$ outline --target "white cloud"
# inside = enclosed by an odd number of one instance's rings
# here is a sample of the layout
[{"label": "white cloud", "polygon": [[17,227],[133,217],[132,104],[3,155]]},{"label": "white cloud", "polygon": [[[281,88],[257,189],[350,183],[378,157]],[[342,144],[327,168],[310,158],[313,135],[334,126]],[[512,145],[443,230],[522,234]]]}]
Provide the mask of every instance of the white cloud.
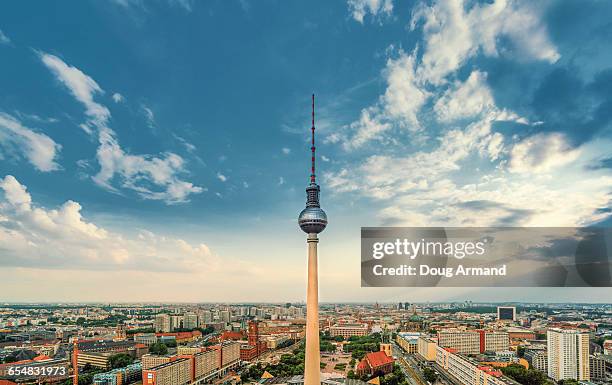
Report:
[{"label": "white cloud", "polygon": [[400,51],[398,57],[388,59],[384,72],[387,83],[387,89],[376,105],[362,109],[359,119],[349,125],[347,133],[336,133],[327,137],[326,141],[330,143],[343,141],[343,147],[347,150],[357,149],[370,141],[383,139],[385,133],[391,129],[395,124],[404,129],[414,132],[421,130],[421,126],[418,117],[418,113],[431,95],[426,89],[419,84],[415,74],[415,53],[410,54]]},{"label": "white cloud", "polygon": [[441,96],[436,102],[434,106],[434,110],[438,119],[443,122],[449,122],[458,119],[470,118],[494,109],[495,105],[491,91],[486,83],[486,73],[475,70],[470,75],[466,81],[462,83],[458,81]]},{"label": "white cloud", "polygon": [[372,139],[379,138],[386,131],[391,128],[391,124],[380,122],[380,113],[372,117],[371,111],[376,111],[376,109],[369,108],[371,109],[362,109],[359,121],[351,123],[350,128],[354,133],[352,137],[348,140],[343,141],[343,147],[346,149],[351,149],[360,147]]},{"label": "white cloud", "polygon": [[56,163],[56,159],[62,147],[45,134],[39,133],[23,125],[19,120],[12,116],[5,113],[0,112],[0,146],[9,153],[19,151],[34,167],[40,171],[47,172],[59,169],[61,167]]},{"label": "white cloud", "polygon": [[11,39],[6,35],[4,34],[2,30],[0,30],[0,44],[9,44],[11,43]]},{"label": "white cloud", "polygon": [[74,97],[86,107],[86,113],[90,120],[86,124],[92,125],[99,129],[104,128],[111,116],[110,111],[104,106],[95,102],[93,97],[97,93],[103,93],[103,91],[97,83],[92,78],[85,74],[77,68],[67,64],[58,57],[54,55],[38,52],[43,63],[47,66],[60,82],[64,84],[70,91]]},{"label": "white cloud", "polygon": [[181,179],[180,175],[186,173],[184,159],[178,155],[167,151],[157,156],[151,155],[134,155],[126,152],[120,145],[115,132],[109,126],[111,114],[108,108],[96,102],[93,97],[104,92],[98,84],[90,77],[75,67],[69,65],[56,56],[39,52],[41,60],[51,71],[61,83],[65,85],[75,98],[86,107],[86,115],[90,118],[81,127],[90,133],[98,136],[99,146],[96,154],[100,170],[92,178],[97,184],[111,191],[118,192],[117,183],[122,187],[134,191],[145,199],[162,200],[169,204],[188,201],[189,195],[204,192],[203,188]]},{"label": "white cloud", "polygon": [[466,60],[481,52],[488,56],[499,56],[498,42],[502,36],[508,38],[521,57],[552,62],[558,61],[560,55],[548,37],[545,27],[541,24],[539,12],[533,5],[525,1],[497,0],[492,3],[477,4],[466,11],[464,1],[448,0],[439,0],[428,6],[423,3],[415,9],[412,20],[412,30],[422,19],[424,22],[423,29],[425,44],[421,67],[417,70],[419,77],[432,84],[441,84],[446,76],[460,68]]},{"label": "white cloud", "polygon": [[330,160],[329,158],[323,155],[321,155],[321,160],[325,162],[329,162]]},{"label": "white cloud", "polygon": [[514,145],[510,153],[509,171],[515,173],[542,173],[550,171],[555,168],[560,167],[577,159],[580,154],[580,150],[572,148],[563,134],[557,133],[540,133],[526,138]]},{"label": "white cloud", "polygon": [[224,175],[219,172],[217,173],[217,177],[220,181],[225,182],[226,182],[228,178]]},{"label": "white cloud", "polygon": [[4,250],[0,258],[0,265],[48,269],[122,270],[191,272],[208,270],[218,262],[205,243],[191,244],[181,239],[159,236],[147,231],[143,230],[134,238],[112,232],[84,219],[81,212],[82,208],[80,204],[69,200],[57,208],[49,209],[36,205],[25,187],[12,176],[7,174],[0,183],[0,208],[0,249]]},{"label": "white cloud", "polygon": [[144,115],[146,119],[147,124],[149,128],[154,128],[156,124],[155,121],[155,117],[154,113],[151,108],[150,108],[143,104],[141,107]]},{"label": "white cloud", "polygon": [[279,185],[283,185],[285,184],[285,180],[284,177],[280,176],[282,177],[279,177],[278,185],[281,186]]},{"label": "white cloud", "polygon": [[282,147],[282,152],[285,156],[286,155],[290,154],[291,151],[290,148],[284,147],[283,149]]},{"label": "white cloud", "polygon": [[[432,96],[443,95],[434,103],[434,112],[440,121],[449,122],[456,119],[472,117],[494,111],[515,114],[495,107],[491,93],[486,83],[486,74],[475,69],[464,83],[456,81],[449,84],[449,77],[454,75],[468,60],[479,53],[493,57],[502,54],[510,54],[519,60],[530,59],[554,62],[560,57],[539,17],[542,12],[529,2],[509,0],[496,0],[492,3],[471,5],[468,10],[462,0],[438,0],[431,4],[421,3],[414,9],[411,24],[413,31],[422,23],[424,45],[418,46],[409,54],[400,49],[397,57],[388,59],[384,72],[388,87],[374,105],[363,109],[358,120],[344,128],[344,132],[335,133],[327,138],[327,142],[333,143],[343,141],[345,149],[356,149],[371,140],[393,141],[383,135],[395,127],[409,130],[413,134],[423,130],[419,115]],[[517,122],[526,123],[526,118],[514,117]],[[413,140],[421,140],[425,137],[413,135]],[[395,51],[391,45],[387,52]],[[499,41],[510,42],[502,45]]]},{"label": "white cloud", "polygon": [[246,188],[244,189],[249,188],[249,183],[245,181],[243,181],[243,187]]},{"label": "white cloud", "polygon": [[[403,155],[373,155],[357,166],[344,168],[324,175],[326,185],[337,193],[359,194],[377,201],[380,206],[379,219],[383,224],[418,226],[481,226],[504,225],[529,226],[577,226],[595,223],[609,215],[597,209],[609,206],[610,199],[609,190],[612,178],[606,170],[588,168],[609,154],[610,141],[593,140],[577,149],[571,149],[566,140],[556,134],[536,135],[516,144],[508,154],[504,147],[504,139],[501,134],[491,131],[491,125],[496,119],[508,117],[505,113],[491,112],[483,120],[472,123],[464,130],[456,129],[446,132],[439,140],[439,145],[430,150]],[[510,174],[504,167],[509,157]]]},{"label": "white cloud", "polygon": [[404,125],[410,128],[414,131],[420,128],[417,114],[430,95],[423,87],[419,85],[415,72],[415,54],[407,54],[402,51],[397,59],[389,59],[386,68],[388,86],[383,97],[385,112],[393,119],[397,119]]},{"label": "white cloud", "polygon": [[119,93],[115,92],[112,96],[113,101],[116,103],[120,103],[124,101],[125,100],[123,96]]},{"label": "white cloud", "polygon": [[348,6],[352,16],[358,22],[363,24],[365,16],[369,13],[373,16],[387,16],[391,15],[393,8],[393,4],[392,0],[348,0]]}]

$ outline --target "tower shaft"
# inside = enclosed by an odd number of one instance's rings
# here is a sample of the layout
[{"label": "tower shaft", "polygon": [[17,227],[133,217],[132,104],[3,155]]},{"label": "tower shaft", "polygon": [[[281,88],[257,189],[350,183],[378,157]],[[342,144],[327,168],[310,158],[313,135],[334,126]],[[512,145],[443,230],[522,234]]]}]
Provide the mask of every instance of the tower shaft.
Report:
[{"label": "tower shaft", "polygon": [[305,358],[305,362],[304,385],[320,385],[320,353],[319,330],[318,301],[318,257],[317,252],[318,238],[316,233],[310,233],[307,238],[308,250],[308,268],[307,301],[306,339]]}]

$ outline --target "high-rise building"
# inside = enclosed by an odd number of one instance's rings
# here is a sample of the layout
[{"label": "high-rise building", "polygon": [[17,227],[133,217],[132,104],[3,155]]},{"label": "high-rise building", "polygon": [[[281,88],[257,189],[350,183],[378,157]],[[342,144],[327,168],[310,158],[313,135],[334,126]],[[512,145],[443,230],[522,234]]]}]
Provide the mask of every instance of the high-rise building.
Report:
[{"label": "high-rise building", "polygon": [[174,330],[183,328],[183,316],[179,315],[172,315],[170,316],[171,320],[171,331]]},{"label": "high-rise building", "polygon": [[516,321],[516,307],[504,306],[498,306],[497,309],[497,319],[503,321]]},{"label": "high-rise building", "polygon": [[320,352],[318,306],[318,258],[317,254],[318,234],[324,230],[328,222],[326,214],[320,207],[319,199],[320,187],[316,184],[315,163],[315,132],[314,93],[312,97],[311,158],[311,168],[310,183],[306,189],[307,197],[306,208],[299,214],[298,223],[301,229],[307,234],[308,254],[307,312],[304,385],[320,385]]},{"label": "high-rise building", "polygon": [[196,314],[192,313],[186,313],[183,317],[183,327],[187,329],[194,329],[198,327],[198,317]]},{"label": "high-rise building", "polygon": [[205,310],[201,312],[199,316],[199,323],[200,325],[204,325],[212,323],[213,319],[212,312],[209,310]]},{"label": "high-rise building", "polygon": [[230,311],[226,310],[224,310],[219,313],[220,319],[221,322],[228,323],[231,321],[231,316]]},{"label": "high-rise building", "polygon": [[155,331],[158,332],[162,332],[166,333],[171,331],[171,322],[170,315],[166,314],[157,314],[155,318]]},{"label": "high-rise building", "polygon": [[561,380],[572,379],[581,381],[590,379],[589,356],[589,334],[573,329],[549,329],[547,333],[548,367],[548,376],[557,381]]}]

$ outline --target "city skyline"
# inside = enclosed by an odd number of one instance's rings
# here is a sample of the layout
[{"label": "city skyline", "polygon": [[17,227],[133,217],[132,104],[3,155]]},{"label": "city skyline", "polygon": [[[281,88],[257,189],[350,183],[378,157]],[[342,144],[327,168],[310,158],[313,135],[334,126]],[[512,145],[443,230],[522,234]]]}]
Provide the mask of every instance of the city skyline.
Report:
[{"label": "city skyline", "polygon": [[612,5],[600,2],[531,4],[525,1],[465,2],[415,2],[351,0],[320,5],[238,1],[207,4],[189,1],[118,1],[37,4],[35,14],[30,3],[4,4],[0,13],[0,229],[0,302],[276,302],[297,302],[305,299],[304,241],[294,217],[304,205],[303,187],[307,180],[311,93],[317,93],[317,173],[325,194],[325,209],[335,222],[321,237],[319,285],[321,303],[473,300],[478,301],[610,301],[611,288],[460,289],[456,288],[360,288],[360,226],[562,226],[611,225],[612,143],[610,40],[605,31]]}]

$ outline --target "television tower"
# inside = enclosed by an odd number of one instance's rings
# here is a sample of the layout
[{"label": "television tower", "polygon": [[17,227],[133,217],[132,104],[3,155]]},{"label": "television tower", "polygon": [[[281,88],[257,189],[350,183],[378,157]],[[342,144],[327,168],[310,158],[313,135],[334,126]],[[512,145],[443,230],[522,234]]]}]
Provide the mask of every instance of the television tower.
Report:
[{"label": "television tower", "polygon": [[312,117],[311,168],[310,183],[306,189],[307,200],[305,209],[299,215],[298,222],[301,229],[307,234],[308,254],[307,312],[306,333],[305,364],[304,385],[320,385],[320,351],[318,305],[318,258],[317,254],[318,234],[324,230],[327,224],[327,217],[325,213],[320,207],[319,199],[320,187],[316,184],[315,163],[315,132],[314,93],[312,99]]}]

